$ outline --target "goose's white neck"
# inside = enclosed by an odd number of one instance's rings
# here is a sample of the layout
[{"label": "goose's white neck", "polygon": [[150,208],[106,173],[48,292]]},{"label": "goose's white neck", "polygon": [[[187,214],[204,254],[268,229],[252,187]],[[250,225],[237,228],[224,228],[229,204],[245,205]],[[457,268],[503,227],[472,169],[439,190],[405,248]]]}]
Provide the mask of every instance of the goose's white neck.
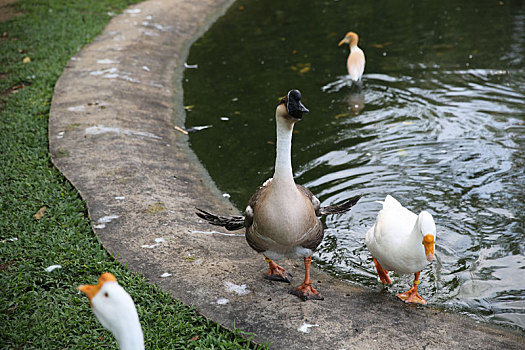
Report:
[{"label": "goose's white neck", "polygon": [[423,237],[428,234],[435,236],[436,230],[435,224],[431,214],[426,211],[422,211],[418,216],[412,231],[412,235],[420,237]]},{"label": "goose's white neck", "polygon": [[421,250],[423,246],[422,242],[424,237],[428,234],[430,234],[435,237],[436,235],[436,231],[435,224],[431,215],[431,214],[423,210],[418,216],[409,237],[407,239],[413,247],[418,247],[417,249]]},{"label": "goose's white neck", "polygon": [[140,322],[135,305],[130,295],[116,282],[106,282],[92,300],[93,307],[93,311],[103,326],[111,332],[115,337],[121,350],[144,350],[144,341],[142,328]]},{"label": "goose's white neck", "polygon": [[[115,312],[109,308],[103,311],[95,309],[93,310],[104,327],[111,331],[116,339],[120,350],[144,350],[144,341],[142,328],[133,304],[133,308],[126,309],[122,308]],[[111,315],[106,315],[106,313],[111,313]]]},{"label": "goose's white neck", "polygon": [[292,168],[291,159],[292,135],[293,131],[293,124],[285,120],[278,116],[276,116],[277,132],[276,158],[275,165],[275,170],[273,180],[275,183],[284,184],[291,184],[295,185]]},{"label": "goose's white neck", "polygon": [[141,328],[140,323],[130,323],[128,329],[122,330],[118,336],[116,336],[119,347],[120,350],[144,350],[144,344],[143,333]]}]

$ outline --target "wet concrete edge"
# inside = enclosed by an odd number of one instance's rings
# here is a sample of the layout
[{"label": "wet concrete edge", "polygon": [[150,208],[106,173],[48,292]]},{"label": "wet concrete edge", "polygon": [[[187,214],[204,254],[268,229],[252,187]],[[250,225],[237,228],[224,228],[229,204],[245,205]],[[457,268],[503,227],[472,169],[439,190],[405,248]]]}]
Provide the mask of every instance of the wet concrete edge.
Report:
[{"label": "wet concrete edge", "polygon": [[[525,338],[522,332],[476,322],[466,317],[429,307],[406,306],[389,293],[357,287],[338,280],[314,268],[312,278],[325,297],[325,301],[303,302],[288,293],[290,288],[299,284],[304,272],[300,261],[282,261],[283,265],[297,277],[292,286],[263,279],[268,265],[248,247],[242,235],[226,235],[224,231],[200,222],[193,213],[196,206],[226,214],[238,212],[221,194],[188,145],[188,137],[173,127],[185,125],[182,84],[184,64],[191,44],[232,4],[234,0],[150,0],[131,7],[108,24],[103,33],[71,59],[56,85],[50,113],[49,130],[50,153],[54,164],[76,188],[87,204],[94,231],[106,249],[133,272],[141,274],[183,302],[194,307],[207,317],[227,327],[255,333],[257,342],[270,342],[275,349],[425,348],[430,349],[458,348],[521,349],[525,348]],[[314,325],[305,332],[298,330],[304,323]]]}]

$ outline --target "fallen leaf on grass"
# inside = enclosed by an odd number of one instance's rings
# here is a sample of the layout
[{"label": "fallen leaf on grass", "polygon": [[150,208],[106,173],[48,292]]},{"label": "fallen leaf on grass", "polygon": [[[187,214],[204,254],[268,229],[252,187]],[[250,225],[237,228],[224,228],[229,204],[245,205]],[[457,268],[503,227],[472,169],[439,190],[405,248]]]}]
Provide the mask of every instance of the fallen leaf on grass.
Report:
[{"label": "fallen leaf on grass", "polygon": [[34,218],[37,220],[39,220],[43,217],[46,210],[47,209],[46,206],[44,206],[40,208],[37,213],[34,214]]},{"label": "fallen leaf on grass", "polygon": [[18,91],[16,90],[19,90],[23,88],[24,88],[24,84],[18,84],[20,85],[16,85],[12,87],[11,86],[11,91],[12,89],[13,93],[17,93]]},{"label": "fallen leaf on grass", "polygon": [[26,56],[23,60],[23,63],[29,63],[31,61],[30,57]]},{"label": "fallen leaf on grass", "polygon": [[187,342],[191,341],[195,341],[200,337],[197,335],[195,336],[194,336]]}]

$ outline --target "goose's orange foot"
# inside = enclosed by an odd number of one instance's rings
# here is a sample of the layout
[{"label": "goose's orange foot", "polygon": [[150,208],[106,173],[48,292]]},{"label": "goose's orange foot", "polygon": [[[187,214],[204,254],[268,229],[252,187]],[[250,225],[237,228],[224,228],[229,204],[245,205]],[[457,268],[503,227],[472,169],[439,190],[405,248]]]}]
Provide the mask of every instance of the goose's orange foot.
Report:
[{"label": "goose's orange foot", "polygon": [[269,270],[267,275],[265,278],[269,280],[283,282],[290,283],[293,277],[291,273],[290,273],[270,259],[266,260],[269,264]]},{"label": "goose's orange foot", "polygon": [[388,271],[384,269],[376,259],[375,257],[373,258],[376,269],[381,282],[384,284],[392,284],[391,280],[388,275]]},{"label": "goose's orange foot", "polygon": [[316,290],[309,284],[307,284],[303,283],[302,285],[290,291],[290,295],[291,294],[298,296],[302,301],[310,300],[324,300],[324,296],[323,298],[320,293]]},{"label": "goose's orange foot", "polygon": [[410,290],[404,293],[401,293],[396,296],[406,303],[410,303],[427,304],[427,302],[419,295],[417,290],[417,286],[413,286]]}]

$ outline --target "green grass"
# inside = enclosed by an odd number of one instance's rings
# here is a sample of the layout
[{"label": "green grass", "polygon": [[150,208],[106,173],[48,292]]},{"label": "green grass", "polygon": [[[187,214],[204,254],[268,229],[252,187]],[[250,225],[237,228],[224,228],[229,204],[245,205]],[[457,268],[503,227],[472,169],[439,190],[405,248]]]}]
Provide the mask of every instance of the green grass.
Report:
[{"label": "green grass", "polygon": [[[54,86],[69,58],[95,37],[110,19],[108,12],[119,13],[135,0],[21,0],[13,5],[20,14],[0,24],[0,164],[0,349],[74,349],[117,348],[116,343],[111,334],[103,329],[91,311],[88,300],[75,289],[79,284],[94,283],[103,271],[113,272],[136,302],[148,349],[220,349],[259,348],[243,337],[240,332],[231,332],[206,319],[145,281],[142,277],[133,275],[105,251],[91,230],[86,207],[76,191],[52,164],[50,160],[47,132],[49,112]],[[32,216],[44,205],[48,209],[39,221]],[[47,273],[44,268],[58,263],[63,267]],[[29,57],[31,62],[23,63],[25,57]]]}]

